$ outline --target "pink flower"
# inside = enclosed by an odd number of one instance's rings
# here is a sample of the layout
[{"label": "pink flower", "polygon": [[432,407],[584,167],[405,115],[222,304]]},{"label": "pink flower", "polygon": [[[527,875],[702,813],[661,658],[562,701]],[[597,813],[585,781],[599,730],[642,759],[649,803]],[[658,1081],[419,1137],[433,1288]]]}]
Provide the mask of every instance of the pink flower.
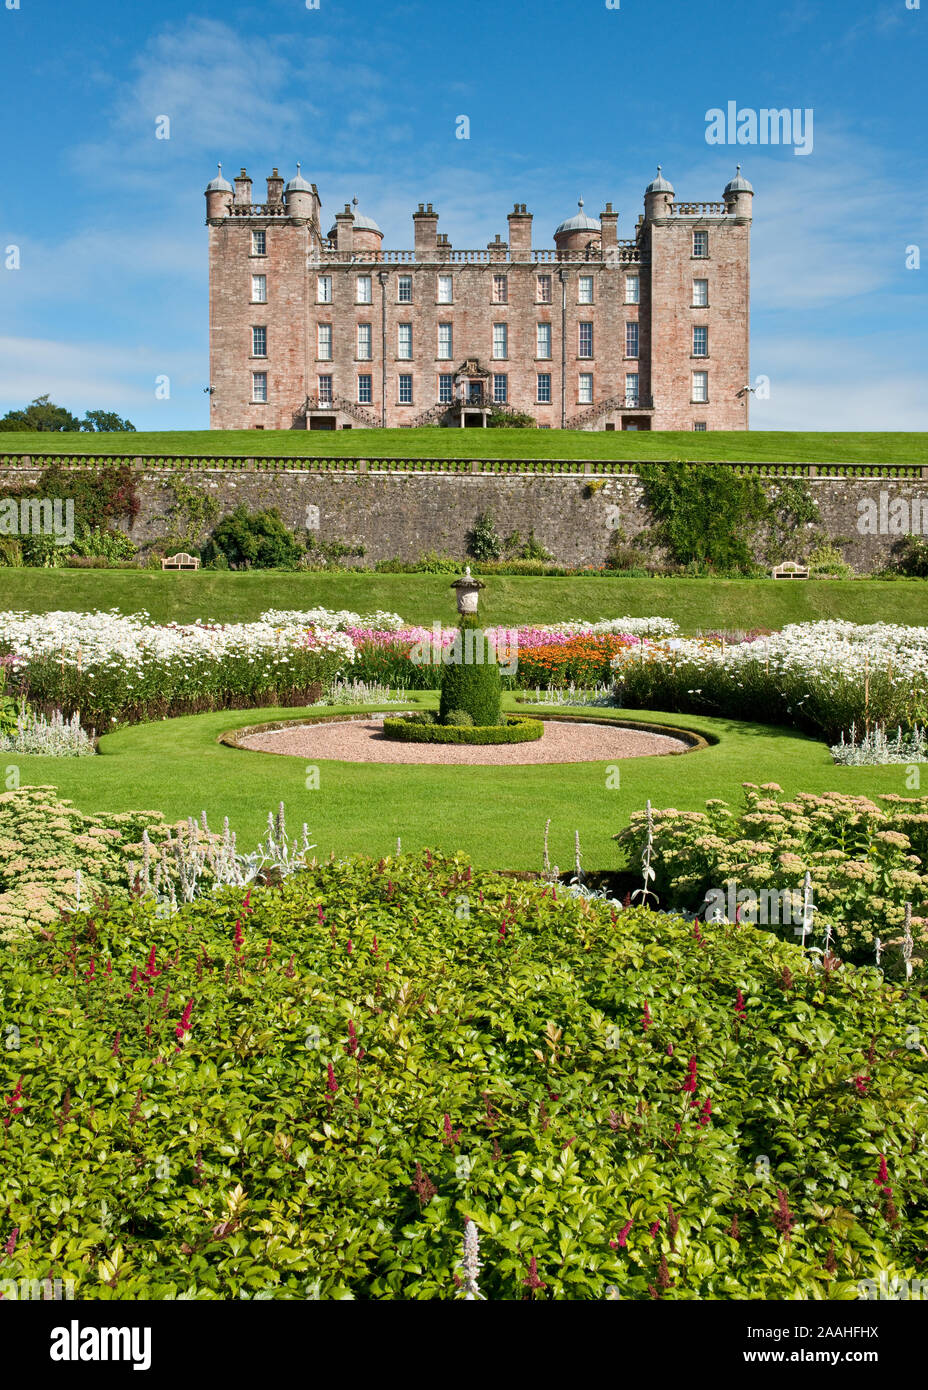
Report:
[{"label": "pink flower", "polygon": [[616,1242],[610,1242],[611,1248],[626,1248],[627,1240],[629,1234],[635,1221],[631,1219],[621,1228]]},{"label": "pink flower", "polygon": [[372,954],[377,955],[379,950],[378,943],[376,936],[374,936],[372,946]]},{"label": "pink flower", "polygon": [[345,1050],[348,1055],[355,1055],[358,1049],[357,1041],[357,1037],[353,1021],[349,1020],[348,1029],[348,1041]]},{"label": "pink flower", "polygon": [[689,1060],[687,1077],[683,1085],[683,1091],[690,1094],[695,1093],[697,1086],[697,1059],[694,1054]]},{"label": "pink flower", "polygon": [[659,1232],[661,1228],[661,1224],[659,1220],[655,1220],[649,1228],[649,1235],[654,1238]]},{"label": "pink flower", "polygon": [[147,967],[144,973],[145,978],[151,979],[163,973],[156,967],[156,947],[152,946],[149,956]]},{"label": "pink flower", "polygon": [[645,1001],[644,1006],[644,1011],[642,1021],[642,1027],[643,1031],[647,1031],[652,1022],[648,1001]]},{"label": "pink flower", "polygon": [[743,995],[741,989],[738,987],[735,1008],[735,1015],[742,1016],[746,1013],[746,1007]]},{"label": "pink flower", "polygon": [[867,1096],[869,1083],[871,1078],[867,1076],[858,1075],[853,1078],[853,1083],[858,1093],[862,1096]]},{"label": "pink flower", "polygon": [[321,901],[318,905],[317,910],[318,924],[321,925],[324,923],[325,917]]},{"label": "pink flower", "polygon": [[353,951],[353,946],[352,941],[349,937],[347,947],[347,953],[350,955]]},{"label": "pink flower", "polygon": [[20,1227],[14,1227],[10,1237],[3,1247],[5,1255],[12,1256],[14,1255]]},{"label": "pink flower", "polygon": [[120,1047],[121,1032],[117,1030],[111,1051],[111,1055],[115,1056],[119,1055]]},{"label": "pink flower", "polygon": [[700,1111],[698,1123],[702,1126],[706,1126],[710,1123],[712,1110],[712,1105],[711,1098],[707,1097]]},{"label": "pink flower", "polygon": [[535,1256],[531,1256],[528,1268],[528,1277],[522,1280],[523,1285],[528,1287],[532,1292],[547,1287],[539,1278],[537,1270],[537,1261]]},{"label": "pink flower", "polygon": [[328,1071],[327,1090],[330,1096],[334,1096],[340,1088],[336,1079],[333,1063],[328,1064]]},{"label": "pink flower", "polygon": [[889,1180],[888,1168],[885,1155],[881,1154],[880,1159],[879,1175],[874,1180],[875,1185],[880,1186],[885,1195],[892,1195],[892,1188],[888,1186]]},{"label": "pink flower", "polygon": [[138,967],[134,965],[130,982],[130,989],[127,997],[131,997],[132,994],[138,991]]},{"label": "pink flower", "polygon": [[91,957],[89,968],[85,974],[85,978],[88,982],[93,980],[95,977],[96,970],[94,957]]},{"label": "pink flower", "polygon": [[668,1056],[673,1056],[674,1049],[672,1044],[668,1044],[666,1052]]}]

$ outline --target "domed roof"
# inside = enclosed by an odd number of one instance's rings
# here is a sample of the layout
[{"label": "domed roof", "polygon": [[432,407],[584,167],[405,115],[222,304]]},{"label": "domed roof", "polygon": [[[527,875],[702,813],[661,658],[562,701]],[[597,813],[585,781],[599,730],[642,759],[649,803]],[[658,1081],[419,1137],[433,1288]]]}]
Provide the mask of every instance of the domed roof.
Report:
[{"label": "domed roof", "polygon": [[737,167],[736,177],[727,184],[724,191],[726,197],[731,193],[739,193],[744,192],[754,194],[753,186],[745,179],[741,176],[741,167],[739,163]]},{"label": "domed roof", "polygon": [[313,189],[311,184],[304,179],[301,174],[301,163],[297,162],[297,175],[287,183],[285,193],[296,192],[307,192],[312,193]]},{"label": "domed roof", "polygon": [[655,193],[667,193],[674,194],[674,187],[663,177],[661,165],[657,165],[657,176],[648,186],[645,190],[646,194]]},{"label": "domed roof", "polygon": [[217,192],[234,192],[232,185],[222,177],[222,164],[218,163],[219,174],[207,186],[206,193]]},{"label": "domed roof", "polygon": [[[352,206],[354,218],[354,230],[372,231],[383,237],[382,231],[374,220],[358,212],[358,199],[354,198]],[[331,240],[335,238],[338,226],[334,223],[328,234],[328,239]]]},{"label": "domed roof", "polygon": [[559,225],[554,233],[555,237],[577,231],[588,231],[602,233],[601,221],[589,217],[583,213],[584,201],[581,196],[578,203],[579,209],[578,214],[566,220]]}]

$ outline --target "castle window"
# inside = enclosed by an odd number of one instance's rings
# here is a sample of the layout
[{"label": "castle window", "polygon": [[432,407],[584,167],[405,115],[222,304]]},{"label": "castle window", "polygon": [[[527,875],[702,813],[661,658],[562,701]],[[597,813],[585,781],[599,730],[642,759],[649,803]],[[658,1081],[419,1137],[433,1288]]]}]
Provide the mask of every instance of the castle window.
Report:
[{"label": "castle window", "polygon": [[578,284],[578,302],[581,304],[593,304],[594,300],[594,280],[592,276],[580,276]]},{"label": "castle window", "polygon": [[453,356],[453,329],[451,323],[440,323],[438,326],[438,358],[442,360],[450,360]]},{"label": "castle window", "polygon": [[317,276],[317,303],[324,304],[332,303],[332,276]]},{"label": "castle window", "polygon": [[413,281],[411,276],[403,275],[398,277],[398,302],[403,303],[412,303],[412,291]]},{"label": "castle window", "polygon": [[708,294],[709,286],[709,281],[706,279],[694,279],[693,284],[693,307],[707,307],[709,302]]},{"label": "castle window", "polygon": [[550,359],[552,352],[552,328],[550,323],[539,323],[536,327],[536,356],[540,359]]},{"label": "castle window", "polygon": [[697,371],[692,373],[692,399],[694,403],[708,403],[708,372],[704,371]]},{"label": "castle window", "polygon": [[543,373],[538,375],[537,380],[537,402],[540,404],[551,404],[551,377],[550,373]]},{"label": "castle window", "polygon": [[693,256],[700,258],[708,257],[709,253],[709,235],[708,230],[695,230],[693,233]]},{"label": "castle window", "polygon": [[506,404],[508,401],[508,376],[505,374],[495,374],[493,377],[493,401],[497,404]]},{"label": "castle window", "polygon": [[638,358],[639,354],[639,324],[633,320],[626,323],[626,341],[625,356],[629,358]]},{"label": "castle window", "polygon": [[508,302],[508,277],[505,275],[493,275],[493,293],[492,302],[498,304],[504,304]]},{"label": "castle window", "polygon": [[320,375],[318,378],[318,398],[320,404],[331,405],[333,400],[333,379],[331,375]]},{"label": "castle window", "polygon": [[699,325],[693,326],[693,355],[699,357],[708,356],[708,327]]},{"label": "castle window", "polygon": [[319,324],[317,328],[317,358],[324,360],[330,360],[332,357],[332,324]]},{"label": "castle window", "polygon": [[592,322],[581,322],[579,325],[579,358],[593,358],[593,326]]},{"label": "castle window", "polygon": [[579,375],[578,398],[579,404],[593,404],[593,395],[594,381],[593,374],[587,373],[583,373]]},{"label": "castle window", "polygon": [[493,325],[493,348],[492,355],[494,359],[506,359],[508,356],[508,325],[505,323],[497,323]]},{"label": "castle window", "polygon": [[704,432],[707,430],[707,426],[706,422],[694,422],[693,429],[698,432]]},{"label": "castle window", "polygon": [[437,299],[439,304],[449,304],[453,303],[453,275],[438,275],[438,288]]},{"label": "castle window", "polygon": [[449,404],[453,402],[454,379],[452,375],[448,374],[441,374],[438,380],[438,402],[444,404]]},{"label": "castle window", "polygon": [[256,326],[252,328],[252,356],[257,357],[267,357],[267,330],[266,326]]},{"label": "castle window", "polygon": [[356,302],[359,304],[370,304],[372,301],[372,278],[368,275],[357,276],[356,285]]},{"label": "castle window", "polygon": [[411,323],[402,323],[398,325],[398,343],[397,356],[401,359],[408,360],[412,358],[413,354],[413,329]]},{"label": "castle window", "polygon": [[637,275],[626,275],[625,280],[625,304],[636,304],[640,303],[640,277]]},{"label": "castle window", "polygon": [[627,408],[637,408],[639,404],[639,373],[627,373],[625,377],[625,403]]},{"label": "castle window", "polygon": [[411,374],[400,374],[398,384],[398,399],[400,404],[411,404],[413,401],[413,378]]},{"label": "castle window", "polygon": [[361,374],[358,378],[358,404],[372,404],[372,376],[369,374]]},{"label": "castle window", "polygon": [[536,298],[539,303],[552,303],[552,277],[547,274],[537,275],[536,282],[537,289]]},{"label": "castle window", "polygon": [[252,231],[252,255],[259,256],[266,256],[266,231],[262,229]]},{"label": "castle window", "polygon": [[252,401],[258,403],[266,403],[268,399],[267,372],[256,372],[252,374]]},{"label": "castle window", "polygon": [[357,327],[357,357],[361,360],[371,360],[372,356],[372,325],[368,323],[360,323]]},{"label": "castle window", "polygon": [[267,303],[267,279],[266,275],[252,275],[252,302],[257,303]]}]

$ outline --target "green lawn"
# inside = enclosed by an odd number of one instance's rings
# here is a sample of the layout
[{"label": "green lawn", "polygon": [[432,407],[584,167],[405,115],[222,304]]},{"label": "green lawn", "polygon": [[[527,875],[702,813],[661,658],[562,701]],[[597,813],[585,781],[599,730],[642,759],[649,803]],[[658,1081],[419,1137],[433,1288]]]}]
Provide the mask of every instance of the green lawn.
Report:
[{"label": "green lawn", "polygon": [[[488,576],[480,607],[488,622],[515,625],[626,616],[663,616],[671,618],[686,632],[720,627],[780,629],[785,623],[827,618],[920,625],[928,623],[928,585],[923,581],[808,581],[519,577]],[[52,570],[0,568],[0,608],[30,611],[117,609],[124,613],[146,610],[155,621],[251,621],[267,608],[346,608],[362,613],[378,610],[396,611],[407,621],[430,625],[436,618],[448,623],[453,607],[448,574],[381,575],[370,572],[321,574],[266,571],[236,574],[209,571],[171,574],[153,571]]]},{"label": "green lawn", "polygon": [[772,462],[928,464],[928,434],[893,432],[753,432],[731,431],[694,432],[517,430],[511,429],[468,431],[445,428],[327,431],[307,430],[147,432],[127,434],[65,433],[5,433],[0,436],[0,454],[89,453],[160,456],[187,455],[431,458],[578,459],[664,460],[672,458]]},{"label": "green lawn", "polygon": [[[337,762],[319,762],[319,790],[306,790],[307,764],[300,758],[233,749],[215,742],[221,731],[309,712],[273,709],[208,714],[124,729],[102,739],[100,757],[74,760],[16,757],[22,784],[54,785],[85,812],[159,809],[173,820],[205,810],[214,829],[227,814],[244,850],[252,848],[265,832],[267,812],[284,800],[291,830],[306,820],[319,857],[359,852],[375,856],[394,850],[398,835],[407,851],[429,846],[469,855],[480,869],[538,869],[545,821],[551,817],[551,857],[565,869],[573,863],[574,832],[579,829],[586,871],[620,868],[619,854],[610,839],[649,798],[654,806],[700,810],[712,795],[739,801],[743,781],[779,783],[788,792],[838,790],[853,794],[906,793],[905,767],[837,768],[824,745],[786,730],[704,717],[622,711],[615,716],[681,725],[720,741],[712,747],[688,754],[623,760],[620,789],[606,789],[606,763],[491,768],[363,765]],[[435,705],[435,696],[426,693],[410,704]]]}]

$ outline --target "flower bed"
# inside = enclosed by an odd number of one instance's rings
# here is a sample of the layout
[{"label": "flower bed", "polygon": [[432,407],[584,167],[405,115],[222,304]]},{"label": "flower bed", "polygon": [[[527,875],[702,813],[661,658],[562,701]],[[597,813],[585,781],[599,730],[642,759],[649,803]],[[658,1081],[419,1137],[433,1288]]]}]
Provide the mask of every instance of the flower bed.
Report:
[{"label": "flower bed", "polygon": [[[767,929],[794,942],[801,933],[801,908],[805,872],[810,873],[814,911],[807,944],[822,950],[827,932],[832,950],[857,962],[875,963],[877,937],[893,971],[900,974],[905,903],[911,903],[916,966],[922,966],[928,934],[928,797],[905,798],[890,794],[871,799],[831,792],[820,795],[802,793],[788,800],[775,783],[759,787],[745,783],[745,808],[736,812],[719,798],[707,802],[706,812],[652,811],[654,887],[663,906],[702,914],[706,894],[714,892],[725,910],[737,902],[737,890],[749,890],[754,896],[771,889],[789,896],[776,903],[776,920],[767,922]],[[615,838],[629,849],[633,864],[643,855],[648,835],[648,813],[633,814],[630,827]],[[747,910],[740,902],[730,918]]]},{"label": "flower bed", "polygon": [[193,904],[166,918],[141,901],[79,916],[0,961],[4,1017],[19,1043],[0,1052],[0,1279],[73,1278],[77,1299],[262,1298],[452,1299],[464,1296],[462,1237],[469,1218],[480,1243],[479,1291],[490,1300],[858,1299],[858,1282],[886,1269],[899,1278],[922,1277],[928,1192],[920,1145],[928,1088],[923,1057],[904,1038],[928,1033],[926,1001],[883,984],[874,971],[835,970],[824,980],[795,949],[749,927],[713,926],[580,900],[550,886],[473,872],[468,862],[423,855],[379,862],[349,861],[318,867],[275,887]]}]

